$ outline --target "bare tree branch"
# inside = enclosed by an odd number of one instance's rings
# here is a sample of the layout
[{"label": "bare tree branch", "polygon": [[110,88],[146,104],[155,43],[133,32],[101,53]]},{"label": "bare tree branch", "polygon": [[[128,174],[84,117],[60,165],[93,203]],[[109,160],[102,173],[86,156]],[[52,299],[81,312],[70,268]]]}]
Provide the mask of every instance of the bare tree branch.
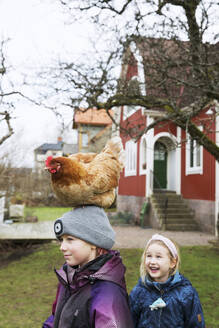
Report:
[{"label": "bare tree branch", "polygon": [[[116,35],[115,41],[112,45],[113,51],[109,50],[108,57],[91,66],[67,63],[61,67],[62,76],[69,84],[65,91],[69,93],[69,102],[65,102],[69,108],[89,108],[94,107],[98,109],[104,108],[107,112],[111,109],[117,107],[131,106],[137,109],[141,108],[161,111],[163,115],[152,124],[145,128],[136,129],[127,123],[126,132],[134,138],[138,138],[161,122],[173,122],[178,126],[185,130],[218,160],[219,156],[218,146],[208,138],[206,132],[200,131],[194,122],[194,118],[209,104],[215,100],[219,101],[219,62],[218,57],[219,43],[211,42],[219,37],[215,34],[209,42],[203,41],[210,24],[217,19],[216,13],[217,1],[197,0],[166,0],[124,1],[120,3],[110,0],[83,0],[79,2],[75,0],[62,0],[63,5],[76,8],[84,15],[92,10],[96,18],[95,22],[107,32],[107,26],[111,38],[113,29]],[[144,87],[139,80],[139,86],[132,83],[130,70],[134,71],[136,67],[135,57],[129,47],[134,42],[143,60],[143,67],[146,89],[146,94],[138,91]],[[111,73],[118,63],[122,63],[122,75],[118,78]],[[216,112],[212,117],[212,123],[217,115]],[[71,12],[77,16],[78,10]],[[106,20],[106,9],[109,15]],[[209,16],[211,10],[213,17]],[[124,130],[124,126],[120,127]]]}]

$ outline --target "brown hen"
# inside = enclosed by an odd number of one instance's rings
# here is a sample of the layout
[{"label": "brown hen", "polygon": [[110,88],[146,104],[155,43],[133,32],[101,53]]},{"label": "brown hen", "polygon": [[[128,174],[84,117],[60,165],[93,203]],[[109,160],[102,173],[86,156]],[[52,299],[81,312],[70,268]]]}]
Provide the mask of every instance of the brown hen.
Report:
[{"label": "brown hen", "polygon": [[115,189],[118,185],[120,174],[124,165],[124,152],[122,143],[120,137],[114,137],[108,141],[105,147],[99,154],[93,153],[80,153],[71,155],[68,157],[55,157],[49,156],[46,161],[46,168],[51,174],[52,187],[55,193],[62,203],[69,206],[76,206],[93,204],[94,205],[106,208],[110,207],[114,202],[116,195]]}]

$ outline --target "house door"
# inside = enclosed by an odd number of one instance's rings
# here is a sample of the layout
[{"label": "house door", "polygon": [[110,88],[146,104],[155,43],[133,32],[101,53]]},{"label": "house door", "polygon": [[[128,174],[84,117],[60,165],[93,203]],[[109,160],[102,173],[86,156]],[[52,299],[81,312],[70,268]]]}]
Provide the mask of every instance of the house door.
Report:
[{"label": "house door", "polygon": [[155,143],[154,152],[154,174],[153,187],[156,189],[166,189],[167,187],[167,151],[166,146],[162,143],[158,141]]}]

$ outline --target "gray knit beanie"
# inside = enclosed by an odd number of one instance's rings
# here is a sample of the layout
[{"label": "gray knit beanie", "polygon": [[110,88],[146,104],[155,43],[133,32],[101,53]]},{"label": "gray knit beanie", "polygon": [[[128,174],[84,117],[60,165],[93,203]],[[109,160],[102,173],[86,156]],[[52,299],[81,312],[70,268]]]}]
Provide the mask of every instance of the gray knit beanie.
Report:
[{"label": "gray knit beanie", "polygon": [[115,233],[111,226],[107,216],[103,208],[91,205],[92,206],[82,206],[75,209],[66,213],[60,218],[55,221],[54,226],[54,230],[57,238],[58,238],[65,234],[67,235],[71,235],[97,246],[106,249],[111,249],[115,241]]}]

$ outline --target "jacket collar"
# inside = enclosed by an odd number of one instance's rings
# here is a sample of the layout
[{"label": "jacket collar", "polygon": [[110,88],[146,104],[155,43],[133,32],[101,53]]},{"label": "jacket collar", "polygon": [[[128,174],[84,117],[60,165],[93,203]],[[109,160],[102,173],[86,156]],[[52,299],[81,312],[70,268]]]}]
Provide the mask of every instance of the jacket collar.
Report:
[{"label": "jacket collar", "polygon": [[178,271],[174,274],[175,275],[169,277],[167,281],[162,283],[163,282],[157,282],[153,281],[148,277],[145,278],[145,282],[148,287],[153,287],[160,291],[161,290],[169,289],[176,285],[177,284],[182,282],[182,277]]},{"label": "jacket collar", "polygon": [[119,251],[110,250],[109,253],[102,255],[95,259],[89,262],[85,265],[81,267],[72,267],[66,264],[59,270],[55,270],[58,278],[61,283],[69,286],[72,290],[76,290],[84,285],[88,283],[92,283],[96,280],[104,280],[111,281],[118,284],[125,289],[125,281],[124,277],[125,271],[125,267],[122,262]]}]

